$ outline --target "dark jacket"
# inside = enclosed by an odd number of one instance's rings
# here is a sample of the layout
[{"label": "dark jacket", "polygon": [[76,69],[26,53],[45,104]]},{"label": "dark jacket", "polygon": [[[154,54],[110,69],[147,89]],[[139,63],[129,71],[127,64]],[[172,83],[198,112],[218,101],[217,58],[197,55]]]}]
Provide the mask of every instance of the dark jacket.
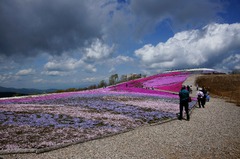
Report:
[{"label": "dark jacket", "polygon": [[179,92],[180,102],[187,102],[189,98],[189,92],[185,89],[183,89]]}]

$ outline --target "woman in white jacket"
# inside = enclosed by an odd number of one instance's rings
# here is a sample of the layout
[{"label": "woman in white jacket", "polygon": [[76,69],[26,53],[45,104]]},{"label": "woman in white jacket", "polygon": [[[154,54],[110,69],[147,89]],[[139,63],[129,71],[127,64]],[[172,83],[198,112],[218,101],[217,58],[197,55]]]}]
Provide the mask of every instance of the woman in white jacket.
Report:
[{"label": "woman in white jacket", "polygon": [[198,100],[198,102],[199,108],[203,107],[204,109],[204,102],[203,104],[204,100],[203,102],[204,98],[204,95],[201,89],[199,91],[198,90],[196,95]]}]

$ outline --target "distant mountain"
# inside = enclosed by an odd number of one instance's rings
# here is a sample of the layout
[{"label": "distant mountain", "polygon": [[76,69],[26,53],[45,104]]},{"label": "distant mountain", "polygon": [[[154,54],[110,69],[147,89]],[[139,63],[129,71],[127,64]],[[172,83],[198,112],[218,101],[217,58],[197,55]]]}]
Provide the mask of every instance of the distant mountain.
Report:
[{"label": "distant mountain", "polygon": [[0,92],[0,98],[10,97],[19,96],[24,96],[28,94],[24,94],[12,92]]},{"label": "distant mountain", "polygon": [[19,89],[15,88],[11,88],[1,87],[0,85],[0,90],[1,94],[12,95],[10,94],[15,95],[17,94],[22,95],[27,95],[36,94],[49,93],[57,91],[57,89],[49,89],[45,90],[33,89],[29,89],[23,88]]}]

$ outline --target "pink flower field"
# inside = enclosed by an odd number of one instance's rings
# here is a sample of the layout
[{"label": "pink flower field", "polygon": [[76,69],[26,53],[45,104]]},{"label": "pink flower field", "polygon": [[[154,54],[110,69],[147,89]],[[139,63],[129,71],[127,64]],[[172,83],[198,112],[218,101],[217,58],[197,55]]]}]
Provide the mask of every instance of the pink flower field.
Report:
[{"label": "pink flower field", "polygon": [[[82,142],[131,130],[135,128],[143,125],[155,123],[171,119],[176,119],[176,114],[179,110],[179,103],[178,94],[170,93],[160,90],[165,90],[173,92],[178,92],[183,82],[188,78],[190,74],[185,72],[173,72],[169,73],[160,74],[130,81],[105,88],[87,91],[40,95],[36,96],[30,96],[14,98],[0,99],[0,150],[5,150],[32,149],[36,150],[69,143]],[[189,104],[192,109],[196,102],[194,100]]]}]

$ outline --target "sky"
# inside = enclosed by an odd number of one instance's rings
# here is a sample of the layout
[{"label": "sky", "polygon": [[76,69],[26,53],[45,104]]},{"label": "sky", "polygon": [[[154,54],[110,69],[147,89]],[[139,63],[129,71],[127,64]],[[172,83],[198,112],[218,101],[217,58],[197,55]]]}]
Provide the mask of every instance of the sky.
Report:
[{"label": "sky", "polygon": [[210,68],[228,72],[234,69],[240,69],[240,1],[236,0],[184,0],[178,1],[172,0],[54,0],[0,0],[0,86],[6,87],[25,88],[48,89],[53,88],[57,89],[78,88],[98,83],[102,80],[108,81],[109,77],[113,74],[121,75],[134,73],[148,75],[156,74],[167,70],[195,68]]}]

